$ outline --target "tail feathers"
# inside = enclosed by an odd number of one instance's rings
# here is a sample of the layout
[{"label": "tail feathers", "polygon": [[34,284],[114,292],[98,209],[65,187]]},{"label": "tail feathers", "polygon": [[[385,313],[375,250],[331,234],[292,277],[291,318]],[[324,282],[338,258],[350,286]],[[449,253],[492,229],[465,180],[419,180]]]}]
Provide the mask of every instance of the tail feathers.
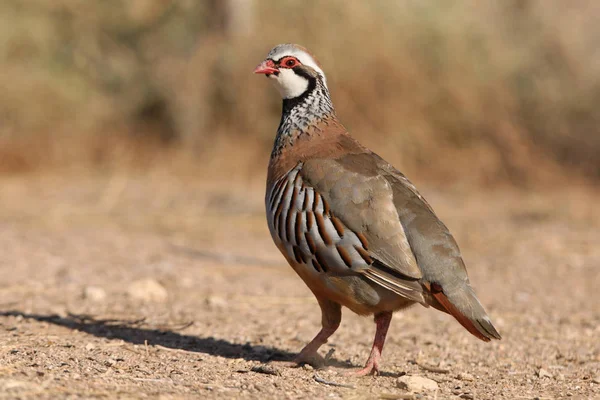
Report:
[{"label": "tail feathers", "polygon": [[470,286],[463,289],[451,292],[447,295],[438,284],[431,284],[431,292],[433,296],[447,312],[453,316],[461,325],[477,338],[487,342],[493,339],[501,339],[500,335],[493,325],[475,294]]},{"label": "tail feathers", "polygon": [[364,276],[391,291],[403,297],[420,303],[426,305],[426,303],[422,293],[422,286],[416,281],[411,281],[404,279],[402,279],[389,273],[382,269],[376,267],[372,267],[363,271]]}]

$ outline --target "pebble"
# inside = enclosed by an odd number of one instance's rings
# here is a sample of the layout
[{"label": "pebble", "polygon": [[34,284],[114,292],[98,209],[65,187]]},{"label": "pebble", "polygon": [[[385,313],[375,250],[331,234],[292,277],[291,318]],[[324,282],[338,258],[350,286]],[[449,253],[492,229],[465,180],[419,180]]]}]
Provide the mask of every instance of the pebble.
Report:
[{"label": "pebble", "polygon": [[474,381],[474,376],[468,373],[462,372],[464,373],[459,373],[456,378],[463,381]]},{"label": "pebble", "polygon": [[84,288],[83,293],[83,298],[94,302],[101,302],[105,300],[107,295],[106,296],[106,292],[103,288],[95,286],[88,286]]},{"label": "pebble", "polygon": [[227,306],[227,301],[225,298],[218,296],[208,296],[205,301],[207,306],[211,308],[223,308]]},{"label": "pebble", "polygon": [[546,370],[542,368],[541,367],[538,371],[538,377],[541,378],[547,377],[548,378],[553,378],[553,375],[549,372]]},{"label": "pebble", "polygon": [[153,279],[141,279],[130,284],[127,291],[131,298],[145,302],[158,302],[156,303],[165,302],[168,298],[168,293],[165,287],[155,280]]},{"label": "pebble", "polygon": [[405,375],[397,378],[397,387],[412,392],[433,391],[438,389],[438,384],[434,381],[430,379],[424,377],[418,376],[411,376]]}]

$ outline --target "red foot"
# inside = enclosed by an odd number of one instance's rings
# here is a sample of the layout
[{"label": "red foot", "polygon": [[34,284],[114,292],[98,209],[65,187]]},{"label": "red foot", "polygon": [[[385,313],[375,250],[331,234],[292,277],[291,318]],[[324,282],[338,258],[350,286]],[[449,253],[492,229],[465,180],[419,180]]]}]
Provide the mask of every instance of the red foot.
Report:
[{"label": "red foot", "polygon": [[364,368],[357,371],[353,371],[347,375],[359,376],[376,375],[379,373],[379,367],[382,351],[386,336],[392,316],[392,312],[384,312],[375,316],[376,328],[376,332],[372,349],[369,357]]},{"label": "red foot", "polygon": [[328,338],[333,334],[339,325],[339,322],[333,324],[330,326],[324,326],[321,330],[310,343],[306,345],[294,359],[292,363],[299,367],[302,364],[308,364],[316,368],[323,367],[326,363],[326,359],[319,355],[318,351],[321,346],[326,343]]},{"label": "red foot", "polygon": [[359,370],[347,373],[348,376],[355,376],[359,377],[371,375],[375,376],[379,374],[379,369],[378,362],[372,361],[366,363],[365,367]]}]

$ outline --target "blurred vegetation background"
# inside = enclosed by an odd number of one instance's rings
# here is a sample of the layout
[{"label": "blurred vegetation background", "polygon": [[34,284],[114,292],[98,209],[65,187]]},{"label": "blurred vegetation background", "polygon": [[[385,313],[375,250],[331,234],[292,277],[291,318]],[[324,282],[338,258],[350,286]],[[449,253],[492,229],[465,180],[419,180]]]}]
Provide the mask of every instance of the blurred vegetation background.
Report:
[{"label": "blurred vegetation background", "polygon": [[0,171],[8,173],[54,169],[98,169],[188,166],[201,176],[214,177],[244,171],[244,175],[262,180],[280,114],[280,99],[269,83],[251,73],[274,44],[293,42],[309,47],[324,66],[338,115],[356,137],[409,175],[442,182],[507,183],[519,185],[548,184],[560,179],[595,182],[600,179],[600,2],[592,0],[551,1],[527,0],[438,2],[434,1],[256,0],[1,0],[0,9]]}]

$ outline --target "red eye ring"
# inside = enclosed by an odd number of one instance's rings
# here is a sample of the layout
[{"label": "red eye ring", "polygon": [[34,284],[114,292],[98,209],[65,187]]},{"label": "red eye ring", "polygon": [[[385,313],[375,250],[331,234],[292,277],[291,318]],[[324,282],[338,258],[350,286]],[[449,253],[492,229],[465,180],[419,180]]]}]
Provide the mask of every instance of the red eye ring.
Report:
[{"label": "red eye ring", "polygon": [[298,60],[294,57],[293,57],[289,56],[291,57],[286,57],[282,60],[281,60],[280,64],[282,67],[291,68],[292,68],[300,64]]}]

